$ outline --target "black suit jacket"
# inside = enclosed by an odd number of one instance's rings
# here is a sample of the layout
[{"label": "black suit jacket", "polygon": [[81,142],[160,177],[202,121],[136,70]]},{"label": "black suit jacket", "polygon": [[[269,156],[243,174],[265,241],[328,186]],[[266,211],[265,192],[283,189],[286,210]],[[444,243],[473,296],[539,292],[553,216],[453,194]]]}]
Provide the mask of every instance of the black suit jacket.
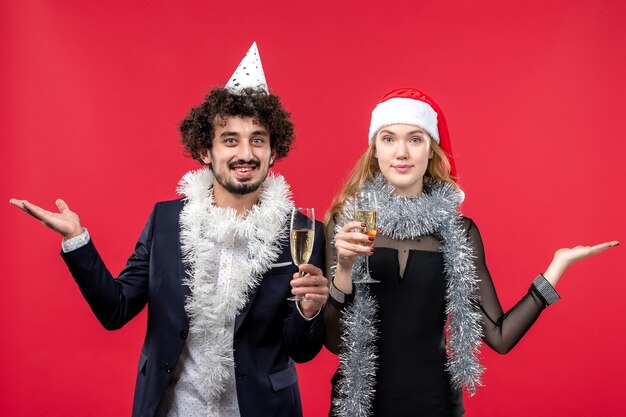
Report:
[{"label": "black suit jacket", "polygon": [[[108,330],[119,329],[148,305],[148,318],[147,331],[139,362],[132,416],[154,416],[178,362],[190,325],[183,305],[190,289],[182,283],[185,271],[181,256],[179,230],[179,216],[184,204],[182,199],[156,204],[127,264],[117,279],[113,279],[91,241],[87,245],[62,255],[82,293],[101,324]],[[305,321],[297,311],[293,302],[286,301],[291,289],[289,283],[297,269],[291,262],[288,242],[284,242],[283,251],[273,265],[285,264],[268,270],[245,307],[236,318],[234,340],[235,376],[241,417],[266,416],[301,416],[302,412],[294,362],[304,362],[312,359],[319,351],[323,343],[324,326],[323,311],[312,321]],[[323,269],[324,239],[320,223],[316,227],[315,243],[311,263]]]}]

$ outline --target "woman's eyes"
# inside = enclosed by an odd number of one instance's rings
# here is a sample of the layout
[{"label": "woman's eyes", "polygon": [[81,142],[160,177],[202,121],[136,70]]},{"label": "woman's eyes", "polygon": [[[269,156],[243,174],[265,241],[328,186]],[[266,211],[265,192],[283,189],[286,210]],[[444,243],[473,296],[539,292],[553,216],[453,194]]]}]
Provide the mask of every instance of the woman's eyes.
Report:
[{"label": "woman's eyes", "polygon": [[[413,138],[412,136],[409,140],[410,143],[419,143],[423,141],[423,138],[419,136],[414,136]],[[392,137],[388,136],[384,136],[383,138],[382,136],[382,141],[386,143],[391,143],[395,140]]]}]

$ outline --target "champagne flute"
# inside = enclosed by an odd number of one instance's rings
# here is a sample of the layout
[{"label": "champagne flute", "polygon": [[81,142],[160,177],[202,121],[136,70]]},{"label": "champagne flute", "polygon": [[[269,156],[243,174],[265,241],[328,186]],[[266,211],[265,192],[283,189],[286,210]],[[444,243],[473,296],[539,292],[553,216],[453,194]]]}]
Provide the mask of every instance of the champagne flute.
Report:
[{"label": "champagne flute", "polygon": [[[374,191],[358,191],[355,195],[354,199],[355,221],[361,222],[366,226],[357,231],[360,231],[371,237],[375,237],[377,233],[377,206],[376,195]],[[370,274],[369,265],[369,257],[366,257],[365,261],[366,267],[366,273],[363,278],[352,282],[354,283],[379,283],[380,281],[373,279]],[[361,242],[362,245],[367,246],[372,246],[374,242],[369,242],[365,243]]]},{"label": "champagne flute", "polygon": [[[298,208],[294,207],[292,211],[290,229],[290,246],[292,258],[295,265],[299,266],[309,262],[313,248],[315,232],[315,220],[313,208]],[[308,301],[303,295],[295,295],[286,299],[293,301]],[[304,277],[305,273],[301,271],[300,275]]]}]

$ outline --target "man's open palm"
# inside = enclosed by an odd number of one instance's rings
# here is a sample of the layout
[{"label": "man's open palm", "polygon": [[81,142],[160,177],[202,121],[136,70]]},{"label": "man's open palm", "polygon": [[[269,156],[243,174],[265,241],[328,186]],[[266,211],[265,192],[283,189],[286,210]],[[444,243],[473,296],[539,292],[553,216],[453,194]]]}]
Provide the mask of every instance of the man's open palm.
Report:
[{"label": "man's open palm", "polygon": [[78,215],[70,210],[67,204],[61,199],[56,200],[56,205],[59,211],[58,213],[45,210],[25,200],[10,199],[10,203],[40,221],[46,226],[62,235],[66,240],[79,235],[83,232]]}]

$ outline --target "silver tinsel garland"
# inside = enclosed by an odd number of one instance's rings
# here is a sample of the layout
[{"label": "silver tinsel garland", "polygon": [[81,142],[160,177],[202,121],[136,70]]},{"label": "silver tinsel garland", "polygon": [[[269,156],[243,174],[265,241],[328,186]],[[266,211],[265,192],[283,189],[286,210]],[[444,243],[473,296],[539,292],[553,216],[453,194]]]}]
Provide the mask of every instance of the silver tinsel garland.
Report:
[{"label": "silver tinsel garland", "polygon": [[[343,330],[341,340],[342,349],[339,355],[340,366],[339,371],[341,381],[338,386],[337,398],[333,399],[338,416],[365,417],[370,415],[375,392],[374,389],[377,367],[376,341],[378,336],[377,331],[377,318],[378,304],[375,298],[371,295],[367,284],[356,284],[356,289],[354,302],[343,314],[341,324]],[[363,258],[358,258],[353,267],[353,275],[363,276],[364,272],[364,263]]]},{"label": "silver tinsel garland", "polygon": [[[253,206],[244,220],[232,209],[214,206],[213,189],[214,176],[207,167],[199,170],[188,172],[179,183],[178,193],[185,195],[186,202],[180,216],[180,230],[181,250],[187,273],[182,281],[190,288],[190,296],[185,299],[185,309],[190,321],[189,332],[199,340],[206,341],[196,359],[200,389],[214,399],[219,398],[226,389],[228,381],[234,379],[233,329],[232,324],[249,299],[250,295],[260,283],[263,275],[278,257],[281,250],[280,240],[287,238],[286,222],[293,206],[289,187],[282,176],[268,176],[260,189],[260,203]],[[222,291],[217,290],[220,270],[220,252],[227,240],[236,238],[245,241],[247,262],[235,262],[231,264],[230,278],[227,288]]]},{"label": "silver tinsel garland", "polygon": [[[458,205],[463,200],[459,191],[453,184],[433,181],[427,182],[423,193],[410,197],[398,196],[382,175],[378,174],[364,185],[362,189],[376,191],[378,203],[377,218],[382,234],[400,240],[413,239],[420,236],[433,235],[441,241],[446,281],[446,312],[448,316],[447,368],[454,388],[465,388],[471,396],[481,384],[481,376],[484,369],[478,359],[482,333],[481,320],[479,309],[478,279],[474,264],[474,254],[462,225],[462,219],[458,212]],[[374,397],[377,363],[376,341],[378,301],[371,295],[367,284],[356,284],[354,302],[346,308],[341,320],[342,335],[339,372],[338,395],[333,401],[338,415],[344,417],[370,417]],[[353,218],[353,202],[348,198],[337,223],[337,229]],[[358,258],[352,270],[353,279],[363,276],[363,258]]]}]

